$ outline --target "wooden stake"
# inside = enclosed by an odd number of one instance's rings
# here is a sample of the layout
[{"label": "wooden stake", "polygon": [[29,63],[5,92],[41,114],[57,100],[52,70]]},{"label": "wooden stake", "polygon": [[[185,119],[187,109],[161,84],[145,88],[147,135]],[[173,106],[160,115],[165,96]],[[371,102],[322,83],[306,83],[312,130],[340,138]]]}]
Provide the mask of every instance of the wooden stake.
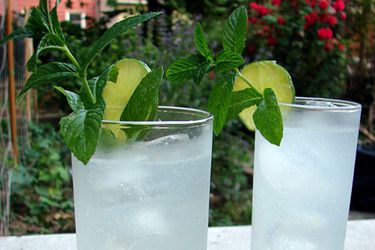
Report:
[{"label": "wooden stake", "polygon": [[[15,90],[14,66],[14,45],[13,41],[9,41],[7,45],[8,66],[9,88],[9,110],[10,114],[11,132],[11,137],[13,153],[14,161],[16,165],[18,161],[17,135],[16,114]],[[12,23],[13,15],[12,4],[12,0],[8,0],[6,19],[6,35],[10,34],[13,30]]]}]

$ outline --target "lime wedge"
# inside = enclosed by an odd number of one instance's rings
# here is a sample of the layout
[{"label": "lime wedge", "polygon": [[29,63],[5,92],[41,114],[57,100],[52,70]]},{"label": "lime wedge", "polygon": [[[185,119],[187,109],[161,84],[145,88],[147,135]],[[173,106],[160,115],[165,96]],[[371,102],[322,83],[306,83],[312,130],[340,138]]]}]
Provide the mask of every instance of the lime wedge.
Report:
[{"label": "lime wedge", "polygon": [[138,60],[125,58],[115,63],[115,65],[119,71],[117,82],[115,83],[109,81],[106,85],[103,91],[103,96],[106,106],[104,113],[104,120],[119,121],[122,113],[130,98],[133,93],[143,78],[151,71],[149,67],[144,63]]},{"label": "lime wedge", "polygon": [[[272,88],[277,98],[278,102],[287,103],[293,103],[295,96],[295,91],[294,86],[292,82],[291,77],[287,71],[283,67],[279,65],[274,61],[259,61],[247,65],[243,68],[241,72],[244,77],[250,81],[254,88],[256,88],[261,94],[265,88]],[[253,121],[253,114],[255,111],[255,105],[242,111],[239,116],[241,120],[244,124],[249,130],[254,131],[255,129],[255,125]],[[241,78],[237,77],[237,78],[234,84],[233,91],[239,91],[249,87]]]}]

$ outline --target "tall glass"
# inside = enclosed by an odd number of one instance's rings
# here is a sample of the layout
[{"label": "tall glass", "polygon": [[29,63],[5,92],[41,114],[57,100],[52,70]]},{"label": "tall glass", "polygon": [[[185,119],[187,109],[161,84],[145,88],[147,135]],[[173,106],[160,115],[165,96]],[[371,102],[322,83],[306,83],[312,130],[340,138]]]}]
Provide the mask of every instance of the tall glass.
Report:
[{"label": "tall glass", "polygon": [[[212,140],[212,116],[206,112],[192,109],[171,107],[160,107],[156,121],[148,122],[119,122],[103,121],[104,129],[96,153],[86,167],[73,157],[73,172],[75,213],[78,250],[206,250],[207,244],[207,238]],[[128,136],[128,140],[123,139]]]},{"label": "tall glass", "polygon": [[255,149],[255,170],[253,195],[252,235],[251,250],[313,250],[344,250],[344,244],[357,143],[361,108],[359,104],[345,101],[316,98],[296,98],[295,104],[280,104],[284,122],[284,136],[280,147],[269,144],[258,131],[256,132]]}]

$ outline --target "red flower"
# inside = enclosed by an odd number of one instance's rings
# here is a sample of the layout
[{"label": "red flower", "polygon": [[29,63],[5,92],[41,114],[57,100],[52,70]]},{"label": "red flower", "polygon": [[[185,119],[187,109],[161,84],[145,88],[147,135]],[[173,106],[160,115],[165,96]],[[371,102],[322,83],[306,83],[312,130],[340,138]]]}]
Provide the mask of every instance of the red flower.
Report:
[{"label": "red flower", "polygon": [[334,47],[334,45],[332,41],[330,40],[329,40],[325,43],[324,48],[326,51],[331,51]]},{"label": "red flower", "polygon": [[336,17],[331,15],[331,16],[328,17],[328,23],[332,26],[336,25],[337,23],[338,22]]},{"label": "red flower", "polygon": [[269,13],[269,9],[268,9],[263,5],[259,4],[259,6],[257,3],[253,2],[249,4],[250,8],[255,10],[257,11],[259,15],[263,16]]},{"label": "red flower", "polygon": [[317,34],[319,39],[324,40],[332,39],[333,35],[333,33],[331,29],[327,27],[328,28],[322,28],[318,29]]},{"label": "red flower", "polygon": [[250,8],[256,10],[258,9],[258,4],[254,2],[251,2],[249,5]]},{"label": "red flower", "polygon": [[277,44],[277,41],[274,37],[270,36],[267,40],[268,45],[273,46]]},{"label": "red flower", "polygon": [[255,53],[256,49],[257,48],[253,45],[248,45],[247,47],[247,51],[248,55],[253,55]]},{"label": "red flower", "polygon": [[344,12],[341,13],[341,18],[342,20],[346,20],[347,18],[347,14]]},{"label": "red flower", "polygon": [[267,36],[270,30],[270,27],[269,26],[265,26],[261,29],[263,30],[263,34]]},{"label": "red flower", "polygon": [[345,8],[345,4],[343,0],[337,0],[333,5],[332,7],[337,11],[343,11]]},{"label": "red flower", "polygon": [[343,50],[344,52],[346,48],[344,44],[338,44],[338,50],[343,52]]},{"label": "red flower", "polygon": [[318,15],[317,12],[314,11],[309,14],[305,15],[305,19],[307,24],[310,25],[314,24],[318,19]]},{"label": "red flower", "polygon": [[257,18],[253,17],[248,17],[248,22],[252,24],[254,24],[259,20]]},{"label": "red flower", "polygon": [[265,6],[261,5],[259,5],[257,11],[259,14],[259,15],[263,16],[268,14],[269,12],[269,11]]},{"label": "red flower", "polygon": [[324,23],[329,23],[329,15],[328,15],[324,13],[320,15],[320,21]]},{"label": "red flower", "polygon": [[281,4],[281,0],[272,0],[271,4],[275,6],[279,6]]},{"label": "red flower", "polygon": [[282,16],[278,16],[277,19],[277,23],[281,25],[283,25],[287,22],[285,20]]},{"label": "red flower", "polygon": [[330,3],[326,0],[320,0],[319,3],[319,7],[324,10],[326,10],[328,8],[329,4]]}]

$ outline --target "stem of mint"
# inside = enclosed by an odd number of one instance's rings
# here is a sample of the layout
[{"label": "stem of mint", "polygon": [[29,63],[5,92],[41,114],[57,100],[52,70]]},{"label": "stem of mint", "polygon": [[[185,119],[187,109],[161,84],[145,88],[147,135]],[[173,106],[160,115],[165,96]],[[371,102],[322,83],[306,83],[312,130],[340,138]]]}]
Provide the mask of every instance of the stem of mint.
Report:
[{"label": "stem of mint", "polygon": [[[60,131],[66,143],[76,157],[86,165],[95,152],[99,136],[101,132],[101,128],[105,106],[102,94],[104,87],[108,81],[117,82],[118,69],[112,65],[108,66],[99,76],[88,80],[87,70],[94,58],[112,41],[118,36],[128,30],[161,14],[158,12],[152,12],[128,18],[121,21],[115,24],[104,33],[99,39],[95,41],[87,57],[83,62],[79,63],[69,47],[62,32],[57,13],[57,7],[61,1],[57,0],[53,9],[49,8],[47,0],[39,0],[39,6],[32,8],[30,16],[24,28],[15,31],[0,42],[1,45],[10,40],[22,38],[35,38],[40,41],[33,55],[27,63],[27,67],[32,73],[17,97],[18,101],[29,89],[39,87],[45,85],[51,85],[66,96],[68,102],[73,111],[70,115],[61,119],[60,124]],[[60,62],[59,60],[48,63],[37,64],[39,52],[54,50],[62,51],[71,63]],[[58,84],[73,78],[79,79],[81,83],[81,89],[79,93],[75,93],[64,89]]]},{"label": "stem of mint", "polygon": [[[209,49],[202,26],[198,23],[194,35],[197,54],[191,56],[187,58],[179,60],[171,64],[167,71],[167,76],[170,81],[175,82],[179,82],[191,79],[197,79],[201,81],[203,77],[202,72],[207,73],[213,69],[223,76],[214,87],[208,100],[208,109],[214,116],[214,131],[217,136],[222,129],[226,121],[235,117],[243,110],[252,106],[256,105],[257,108],[252,118],[257,128],[268,141],[276,145],[280,144],[283,134],[283,127],[281,114],[276,97],[272,89],[267,89],[262,93],[255,89],[253,84],[241,73],[238,67],[244,64],[244,60],[242,54],[246,42],[247,22],[247,11],[245,7],[241,6],[233,11],[224,23],[223,36],[223,50],[215,57],[213,52]],[[233,92],[233,86],[236,77],[240,78],[250,87],[244,90]]]}]

